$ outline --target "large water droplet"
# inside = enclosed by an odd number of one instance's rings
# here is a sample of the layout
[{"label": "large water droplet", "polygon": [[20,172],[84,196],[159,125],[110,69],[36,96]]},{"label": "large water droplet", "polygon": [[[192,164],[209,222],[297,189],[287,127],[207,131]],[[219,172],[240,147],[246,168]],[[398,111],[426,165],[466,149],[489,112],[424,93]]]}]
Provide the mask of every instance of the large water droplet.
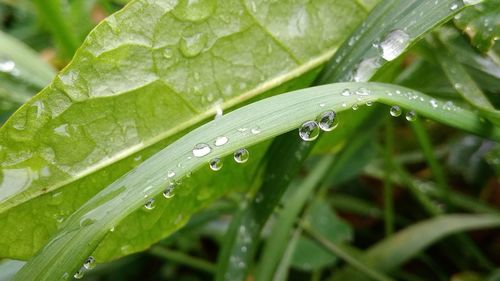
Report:
[{"label": "large water droplet", "polygon": [[221,146],[227,143],[228,142],[228,138],[224,136],[220,136],[216,138],[214,142],[214,145],[217,147]]},{"label": "large water droplet", "polygon": [[169,199],[175,196],[174,192],[173,194],[175,187],[175,183],[171,182],[172,183],[169,183],[167,187],[163,192],[163,196],[167,199]]},{"label": "large water droplet", "polygon": [[91,256],[89,256],[85,261],[83,265],[85,269],[89,270],[94,268],[96,265],[96,263],[95,258],[94,258]]},{"label": "large water droplet", "polygon": [[216,7],[216,1],[208,0],[180,0],[172,12],[174,16],[182,20],[195,21],[200,21],[206,19],[212,15]]},{"label": "large water droplet", "polygon": [[10,60],[6,60],[4,61],[0,61],[0,72],[11,72],[15,70],[16,66],[15,62]]},{"label": "large water droplet", "polygon": [[401,30],[394,30],[387,35],[383,41],[379,45],[382,52],[381,56],[386,60],[391,61],[398,57],[406,48],[409,44],[410,38],[408,34]]},{"label": "large water droplet", "polygon": [[312,141],[316,139],[319,135],[320,130],[319,127],[318,123],[314,121],[308,121],[304,123],[303,123],[299,129],[299,135],[302,140],[307,141]]},{"label": "large water droplet", "polygon": [[147,210],[153,210],[155,207],[155,202],[154,198],[151,198],[147,200],[144,206]]},{"label": "large water droplet", "polygon": [[416,118],[416,113],[414,111],[411,111],[407,112],[406,116],[406,120],[412,122],[410,121],[414,121]]},{"label": "large water droplet", "polygon": [[209,165],[210,169],[214,171],[218,171],[222,168],[223,164],[222,160],[219,158],[215,158],[211,160],[210,159]]},{"label": "large water droplet", "polygon": [[337,126],[338,124],[336,121],[336,113],[337,112],[329,110],[331,111],[326,111],[319,115],[318,118],[318,123],[321,130],[326,131],[330,131],[334,130]]},{"label": "large water droplet", "polygon": [[244,163],[248,161],[249,157],[249,153],[247,149],[243,148],[241,148],[234,152],[234,160],[238,163]]},{"label": "large water droplet", "polygon": [[371,58],[365,59],[359,63],[354,73],[353,80],[357,82],[365,82],[369,80],[380,66],[382,65],[378,57],[374,58]]},{"label": "large water droplet", "polygon": [[192,151],[192,154],[196,157],[202,157],[210,153],[211,151],[211,149],[209,145],[205,143],[200,143],[196,145],[195,145]]},{"label": "large water droplet", "polygon": [[397,117],[401,115],[402,111],[400,107],[398,106],[392,106],[390,109],[390,115],[394,117]]},{"label": "large water droplet", "polygon": [[207,39],[206,35],[202,33],[197,33],[197,34],[190,36],[183,36],[180,42],[180,50],[183,55],[188,58],[197,56],[203,49],[206,45]]}]

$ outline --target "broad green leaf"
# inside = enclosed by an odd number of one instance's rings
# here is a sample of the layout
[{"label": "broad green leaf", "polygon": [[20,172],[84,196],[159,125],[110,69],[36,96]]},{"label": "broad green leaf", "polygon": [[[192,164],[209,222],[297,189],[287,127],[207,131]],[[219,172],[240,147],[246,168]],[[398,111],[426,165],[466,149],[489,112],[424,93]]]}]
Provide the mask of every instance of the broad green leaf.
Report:
[{"label": "broad green leaf", "polygon": [[[310,3],[291,1],[224,1],[206,0],[193,3],[189,1],[170,1],[131,1],[122,11],[102,22],[89,36],[68,67],[59,74],[53,83],[20,109],[0,131],[0,156],[2,168],[0,175],[0,235],[7,238],[0,243],[0,255],[26,259],[42,246],[65,218],[100,190],[195,126],[212,117],[218,107],[223,109],[239,105],[258,95],[269,95],[304,86],[315,76],[310,75],[293,83],[284,83],[313,70],[328,60],[338,46],[367,13],[364,7],[351,0],[336,1],[334,6],[326,0]],[[165,236],[173,230],[171,223],[155,224],[160,218],[137,214],[128,227],[118,228],[105,244],[109,247],[101,253],[108,258],[144,249],[153,241]],[[199,186],[216,186],[211,194],[204,194],[206,201],[192,197],[181,206],[191,213],[211,198],[215,198],[230,188],[245,188],[253,176],[252,169],[227,173],[217,180],[207,171],[192,182]],[[134,224],[147,225],[147,233],[138,232]],[[174,219],[165,213],[162,220]],[[231,178],[239,179],[235,187]],[[23,247],[10,247],[15,242]],[[123,242],[134,240],[133,246]],[[257,166],[257,161],[248,164]]]},{"label": "broad green leaf", "polygon": [[[379,242],[370,248],[360,257],[360,261],[374,269],[383,272],[390,272],[406,262],[430,245],[448,235],[470,230],[496,227],[500,227],[500,216],[496,215],[473,215],[457,214],[455,215],[445,215],[417,223],[398,232],[394,235]],[[370,280],[351,268],[345,268],[334,275],[333,280]]]},{"label": "broad green leaf", "polygon": [[[416,113],[454,127],[490,137],[494,140],[500,140],[500,128],[492,126],[481,119],[472,112],[455,105],[450,108],[443,102],[403,87],[379,83],[338,83],[300,90],[268,98],[251,104],[231,112],[216,120],[207,123],[193,130],[168,146],[94,196],[67,219],[50,241],[16,276],[15,280],[51,280],[71,274],[80,268],[83,262],[98,246],[102,240],[116,233],[115,227],[130,216],[147,216],[158,219],[165,210],[171,215],[158,222],[168,224],[172,229],[179,226],[187,214],[182,205],[191,203],[186,199],[202,196],[215,196],[211,192],[212,187],[181,186],[175,189],[176,198],[172,200],[162,200],[162,193],[168,184],[184,178],[193,171],[207,164],[212,159],[227,156],[242,147],[248,147],[299,127],[305,120],[314,120],[322,112],[328,109],[341,112],[355,105],[361,106],[368,102],[379,102],[413,109]],[[216,147],[211,144],[218,136],[226,136],[229,141],[224,145]],[[149,213],[144,207],[151,198],[156,198],[157,207]],[[204,143],[210,145],[210,149],[204,148],[203,156],[193,149]],[[258,128],[259,132],[255,133],[241,132],[238,128]],[[347,96],[340,94],[346,89],[359,93]],[[247,230],[243,229],[239,235],[247,235]],[[148,227],[143,227],[135,231],[140,231]]]},{"label": "broad green leaf", "polygon": [[470,38],[473,45],[482,52],[486,52],[492,48],[495,43],[500,37],[500,0],[487,0],[480,4],[466,9],[455,17],[455,25],[466,33]]}]

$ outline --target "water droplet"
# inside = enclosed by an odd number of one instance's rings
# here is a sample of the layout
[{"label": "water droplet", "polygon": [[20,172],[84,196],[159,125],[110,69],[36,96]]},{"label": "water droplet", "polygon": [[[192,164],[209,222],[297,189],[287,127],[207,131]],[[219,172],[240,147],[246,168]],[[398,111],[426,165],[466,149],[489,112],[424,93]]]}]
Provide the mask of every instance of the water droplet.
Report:
[{"label": "water droplet", "polygon": [[392,106],[390,109],[390,115],[394,117],[399,117],[401,115],[402,111],[400,107],[398,106]]},{"label": "water droplet", "polygon": [[214,142],[214,145],[217,147],[221,146],[227,143],[228,142],[228,138],[224,136],[220,136],[216,138]]},{"label": "water droplet", "polygon": [[249,153],[247,149],[243,148],[241,148],[234,152],[234,160],[238,163],[243,163],[247,162],[249,157]]},{"label": "water droplet", "polygon": [[205,156],[211,152],[211,149],[209,145],[205,143],[198,143],[200,144],[195,145],[192,151],[192,154],[196,157],[201,157]]},{"label": "water droplet", "polygon": [[351,108],[353,108],[351,109],[355,111],[358,110],[359,107],[358,104],[353,104]]},{"label": "water droplet", "polygon": [[374,57],[376,58],[368,58],[361,61],[357,67],[354,73],[353,80],[357,82],[365,82],[369,80],[380,66],[382,65],[378,57]]},{"label": "water droplet", "polygon": [[406,116],[406,120],[412,122],[410,121],[414,121],[416,118],[416,113],[414,111],[411,111],[407,112]]},{"label": "water droplet", "polygon": [[334,111],[324,111],[318,118],[318,124],[321,130],[326,131],[330,131],[334,130],[337,126],[338,124],[336,118],[336,112]]},{"label": "water droplet", "polygon": [[308,121],[304,123],[303,123],[299,129],[299,135],[302,140],[307,141],[312,141],[316,139],[319,135],[320,131],[318,123],[314,121]]},{"label": "water droplet", "polygon": [[483,1],[481,0],[463,0],[463,4],[468,5],[474,5],[479,3]]},{"label": "water droplet", "polygon": [[180,0],[172,12],[174,16],[182,20],[195,21],[200,21],[206,19],[212,15],[216,7],[216,1],[208,0]]},{"label": "water droplet", "polygon": [[167,173],[167,177],[170,178],[174,177],[176,174],[174,171],[168,171]]},{"label": "water droplet", "polygon": [[432,99],[429,101],[431,105],[433,108],[437,108],[438,106],[438,104],[436,100],[434,99]]},{"label": "water droplet", "polygon": [[401,30],[395,30],[391,31],[379,45],[382,52],[381,57],[388,61],[391,61],[398,57],[406,48],[409,44],[410,38],[408,34]]},{"label": "water droplet", "polygon": [[7,61],[0,61],[0,72],[11,72],[15,70],[16,66],[15,62],[10,60],[5,60]]},{"label": "water droplet", "polygon": [[222,101],[221,103],[220,101],[215,104],[215,110],[216,114],[214,118],[215,120],[221,118],[223,114],[223,110],[221,105]]},{"label": "water droplet", "polygon": [[203,49],[206,45],[207,39],[206,35],[202,33],[200,33],[190,36],[183,36],[180,42],[180,50],[183,55],[188,58],[194,57],[198,55]]},{"label": "water droplet", "polygon": [[359,88],[356,92],[356,94],[362,96],[366,96],[370,95],[370,91],[368,89],[364,88]]},{"label": "water droplet", "polygon": [[456,3],[452,3],[450,6],[450,10],[452,10],[452,11],[457,9],[458,8],[458,4]]},{"label": "water droplet", "polygon": [[210,159],[209,165],[211,170],[215,171],[219,171],[222,168],[223,164],[222,160],[219,158],[215,158],[211,160]]},{"label": "water droplet", "polygon": [[319,106],[321,107],[325,107],[327,105],[324,103],[320,103]]},{"label": "water droplet", "polygon": [[251,131],[252,134],[259,134],[261,131],[260,127],[254,127],[256,128],[252,128]]},{"label": "water droplet", "polygon": [[155,207],[155,202],[154,198],[151,198],[147,200],[144,206],[147,210],[153,210]]},{"label": "water droplet", "polygon": [[84,276],[84,270],[82,269],[79,270],[72,276],[76,279],[82,279]]},{"label": "water droplet", "polygon": [[175,194],[173,192],[175,188],[175,183],[171,182],[172,183],[169,183],[167,187],[163,192],[163,196],[167,199],[169,199],[175,196]]},{"label": "water droplet", "polygon": [[89,270],[94,268],[96,265],[96,263],[95,258],[94,258],[91,256],[89,256],[85,261],[83,265],[85,269]]},{"label": "water droplet", "polygon": [[350,96],[351,94],[350,90],[348,89],[344,89],[341,94],[343,96]]},{"label": "water droplet", "polygon": [[165,48],[163,52],[163,56],[167,59],[168,59],[172,58],[173,54],[173,53],[172,49],[168,48]]},{"label": "water droplet", "polygon": [[373,105],[373,101],[367,101],[366,104],[368,106],[372,106]]}]

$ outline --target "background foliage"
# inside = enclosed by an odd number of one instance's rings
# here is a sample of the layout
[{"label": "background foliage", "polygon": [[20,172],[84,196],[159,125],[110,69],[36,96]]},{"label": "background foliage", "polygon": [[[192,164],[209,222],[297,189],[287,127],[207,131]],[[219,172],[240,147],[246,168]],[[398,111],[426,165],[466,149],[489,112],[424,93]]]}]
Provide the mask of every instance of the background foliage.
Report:
[{"label": "background foliage", "polygon": [[[0,280],[9,280],[28,259],[39,253],[18,275],[41,280],[34,272],[44,272],[44,278],[54,280],[54,272],[61,272],[60,279],[70,278],[84,262],[67,249],[73,260],[49,250],[65,243],[98,260],[96,269],[83,269],[86,280],[243,280],[247,278],[258,280],[371,280],[498,280],[499,276],[499,139],[500,68],[497,39],[500,33],[499,0],[491,0],[466,8],[472,1],[383,1],[374,9],[377,1],[280,1],[229,1],[222,4],[215,1],[179,1],[134,1],[121,11],[125,1],[2,1],[0,5],[0,119],[7,123],[1,128],[0,221]],[[338,110],[338,127],[312,144],[299,139],[296,130],[271,140],[321,113],[321,107]],[[198,141],[222,135],[229,137],[230,143],[195,165],[184,158]],[[392,42],[399,58],[390,61],[374,59],[383,48],[384,39],[395,30],[404,30],[409,42]],[[294,95],[265,99],[274,95],[319,84],[367,80],[398,84],[428,95],[381,84],[347,84],[310,88]],[[242,146],[250,152],[249,161],[241,165],[226,156]],[[167,201],[159,193],[151,211],[142,205],[169,185],[177,185]],[[223,168],[215,173],[206,164],[212,157],[222,157]],[[391,105],[399,105],[405,112],[396,120],[388,113]],[[412,110],[431,120],[403,117]],[[259,100],[254,109],[231,111]],[[135,167],[137,169],[113,185],[106,187]],[[224,109],[224,117],[207,123]],[[65,262],[64,266],[53,266],[57,258]],[[114,199],[116,210],[105,206]],[[369,98],[358,91],[370,90]],[[370,106],[375,101],[389,105]],[[341,95],[347,87],[352,95]]]}]

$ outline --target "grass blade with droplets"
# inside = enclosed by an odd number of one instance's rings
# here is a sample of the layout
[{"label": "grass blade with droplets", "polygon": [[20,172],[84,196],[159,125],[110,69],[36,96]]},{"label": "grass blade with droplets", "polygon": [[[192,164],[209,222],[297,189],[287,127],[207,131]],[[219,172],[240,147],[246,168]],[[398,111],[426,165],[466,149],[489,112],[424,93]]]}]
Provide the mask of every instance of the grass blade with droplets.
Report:
[{"label": "grass blade with droplets", "polygon": [[[421,115],[452,126],[496,140],[500,140],[500,129],[480,120],[474,113],[457,106],[450,109],[444,108],[445,102],[435,101],[438,107],[433,107],[429,102],[430,97],[403,87],[379,83],[337,83],[300,90],[262,100],[233,111],[192,131],[159,152],[100,192],[67,219],[53,238],[16,276],[15,280],[52,280],[77,270],[111,229],[136,209],[143,207],[147,199],[160,195],[169,182],[180,179],[192,171],[208,163],[210,159],[231,154],[237,149],[258,143],[297,128],[306,120],[313,120],[326,108],[337,111],[345,110],[356,104],[363,104],[368,101],[399,105],[405,108],[411,108]],[[201,143],[210,143],[222,134],[231,140],[223,146],[211,147],[206,155],[199,157],[193,157],[193,148]],[[237,128],[259,126],[261,130],[259,134],[246,135],[240,133]],[[360,88],[366,89],[368,95],[355,95],[345,96],[340,93],[347,88],[355,91]],[[165,176],[165,171],[175,171],[175,177]],[[182,160],[184,165],[177,166]]]}]

